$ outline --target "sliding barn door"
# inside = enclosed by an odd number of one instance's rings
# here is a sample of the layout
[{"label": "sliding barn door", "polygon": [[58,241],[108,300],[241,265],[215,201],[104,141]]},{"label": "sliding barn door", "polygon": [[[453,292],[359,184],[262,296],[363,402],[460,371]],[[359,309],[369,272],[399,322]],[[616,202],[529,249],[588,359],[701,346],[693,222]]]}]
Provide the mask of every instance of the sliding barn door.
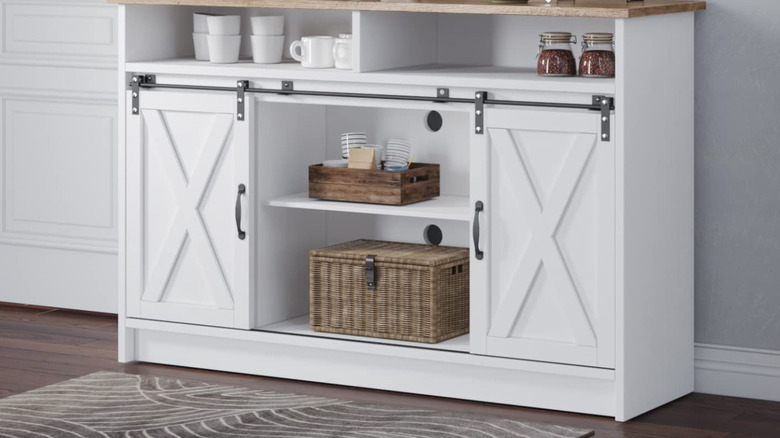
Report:
[{"label": "sliding barn door", "polygon": [[[229,94],[141,90],[139,115],[128,113],[127,120],[127,253],[127,312],[129,317],[227,327],[249,328],[253,231],[251,227],[252,198],[250,142],[251,138],[250,121],[236,121],[235,96]],[[252,120],[249,114],[243,120]]]},{"label": "sliding barn door", "polygon": [[472,257],[472,349],[474,353],[533,360],[614,368],[615,247],[615,143],[600,141],[600,113],[577,110],[521,109],[491,108],[485,111],[485,135],[475,135],[472,156],[472,203],[481,203],[482,211],[477,213],[474,224],[481,236],[475,243],[484,254],[482,260]]}]

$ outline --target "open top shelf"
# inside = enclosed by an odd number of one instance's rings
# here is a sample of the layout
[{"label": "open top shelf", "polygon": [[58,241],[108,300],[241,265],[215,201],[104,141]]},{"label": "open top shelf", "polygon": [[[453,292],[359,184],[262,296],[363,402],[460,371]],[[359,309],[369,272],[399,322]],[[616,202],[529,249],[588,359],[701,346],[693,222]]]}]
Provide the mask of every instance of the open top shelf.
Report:
[{"label": "open top shelf", "polygon": [[267,202],[268,206],[315,210],[342,212],[405,217],[461,221],[469,221],[471,213],[468,196],[442,196],[429,200],[403,206],[399,206],[329,201],[309,198],[306,192],[284,197],[273,199]]},{"label": "open top shelf", "polygon": [[428,65],[395,69],[378,72],[362,73],[333,69],[310,69],[302,68],[299,63],[289,61],[272,65],[255,64],[246,59],[234,64],[217,64],[189,59],[171,59],[167,60],[127,63],[126,71],[151,74],[192,75],[218,77],[243,78],[271,78],[283,80],[311,80],[356,83],[401,85],[413,83],[419,85],[437,87],[460,87],[472,89],[496,89],[585,93],[610,95],[615,93],[615,80],[574,77],[562,78],[539,77],[533,69],[514,67],[446,65]]},{"label": "open top shelf", "polygon": [[703,10],[707,7],[705,1],[678,1],[648,0],[628,3],[624,0],[560,0],[548,4],[545,0],[531,0],[521,3],[494,2],[490,0],[425,0],[403,1],[365,0],[108,0],[109,3],[128,4],[206,6],[305,9],[363,11],[404,12],[467,14],[578,17],[607,18],[628,18]]}]

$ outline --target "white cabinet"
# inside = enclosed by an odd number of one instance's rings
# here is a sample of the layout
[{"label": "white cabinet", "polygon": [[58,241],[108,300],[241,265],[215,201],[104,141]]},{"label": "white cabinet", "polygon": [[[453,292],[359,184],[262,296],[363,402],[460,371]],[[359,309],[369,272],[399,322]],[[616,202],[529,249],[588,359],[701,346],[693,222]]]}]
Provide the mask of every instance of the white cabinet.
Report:
[{"label": "white cabinet", "polygon": [[251,204],[250,155],[251,123],[236,120],[235,97],[228,95],[185,92],[148,91],[143,93],[138,115],[127,111],[127,133],[127,314],[132,317],[226,327],[249,328],[253,230],[251,226]]},{"label": "white cabinet", "polygon": [[471,340],[473,353],[581,365],[614,368],[615,344],[615,143],[600,140],[600,113],[578,110],[492,108],[486,111],[485,135],[473,135],[471,204],[480,203],[484,210],[475,216],[474,230],[481,233],[475,244],[485,255],[480,259],[473,257],[471,262],[472,308]]},{"label": "white cabinet", "polygon": [[[120,6],[122,83],[131,75],[154,75],[155,83],[140,87],[140,112],[135,115],[130,92],[119,95],[125,124],[120,126],[120,284],[124,301],[120,313],[120,361],[133,360],[601,415],[627,420],[693,391],[693,13],[628,18],[555,17],[285,10],[289,38],[296,39],[332,19],[353,31],[357,54],[354,71],[304,69],[295,64],[216,64],[192,60],[191,14],[201,9],[171,3],[157,6],[131,4]],[[470,333],[433,345],[315,332],[309,327],[308,254],[311,249],[361,238],[420,243],[430,224],[441,228],[445,245],[471,247]],[[310,200],[307,190],[308,166],[341,157],[340,133],[365,131],[374,144],[400,137],[414,144],[415,161],[441,165],[441,197],[405,207]],[[616,78],[539,78],[535,69],[538,33],[552,29],[582,32],[609,32],[615,35]],[[212,8],[214,13],[256,14],[254,9]],[[246,94],[244,121],[236,121],[238,97]],[[443,121],[438,131],[425,123],[435,110]],[[658,65],[675,65],[675,75],[658,74]],[[617,7],[628,16],[650,6]],[[241,209],[239,224],[247,238],[238,238],[236,201]],[[551,5],[550,14],[576,6]],[[249,81],[237,96],[236,81]],[[600,105],[605,99],[615,105],[609,112]]]}]

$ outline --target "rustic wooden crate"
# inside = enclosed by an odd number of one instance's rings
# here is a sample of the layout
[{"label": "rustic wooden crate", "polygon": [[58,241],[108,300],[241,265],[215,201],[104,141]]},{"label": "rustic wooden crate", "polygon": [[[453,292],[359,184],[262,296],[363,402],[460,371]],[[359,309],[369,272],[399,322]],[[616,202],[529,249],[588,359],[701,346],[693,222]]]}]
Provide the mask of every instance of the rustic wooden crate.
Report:
[{"label": "rustic wooden crate", "polygon": [[[469,250],[465,248],[448,247],[367,240],[359,240],[310,251],[310,326],[316,331],[429,343],[435,343],[467,333],[469,329]],[[367,284],[366,271],[367,255],[375,255],[375,287],[371,290]]]},{"label": "rustic wooden crate", "polygon": [[405,205],[434,198],[440,196],[440,168],[439,164],[413,163],[409,170],[397,172],[378,170],[339,168],[324,167],[320,165],[313,165],[309,167],[309,197],[326,200],[393,205]]}]

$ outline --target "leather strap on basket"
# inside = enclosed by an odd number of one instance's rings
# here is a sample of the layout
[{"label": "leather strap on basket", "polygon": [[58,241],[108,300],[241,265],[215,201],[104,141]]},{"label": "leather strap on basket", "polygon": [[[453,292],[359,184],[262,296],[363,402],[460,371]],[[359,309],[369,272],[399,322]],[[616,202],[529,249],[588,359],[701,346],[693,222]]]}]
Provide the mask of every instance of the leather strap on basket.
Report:
[{"label": "leather strap on basket", "polygon": [[376,255],[368,255],[366,258],[365,272],[366,274],[366,284],[367,290],[371,291],[376,290],[376,268],[375,264],[376,260]]}]

